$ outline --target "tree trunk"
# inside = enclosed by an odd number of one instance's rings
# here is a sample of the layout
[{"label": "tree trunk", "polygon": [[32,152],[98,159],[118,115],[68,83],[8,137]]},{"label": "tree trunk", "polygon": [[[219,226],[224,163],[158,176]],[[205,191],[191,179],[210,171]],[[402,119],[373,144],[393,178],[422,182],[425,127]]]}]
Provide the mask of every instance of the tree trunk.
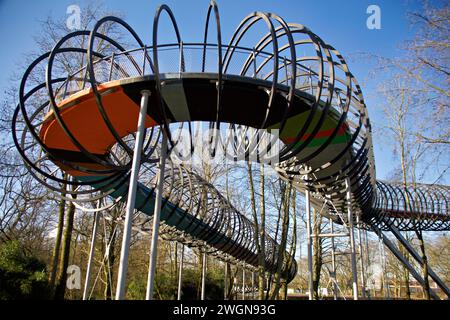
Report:
[{"label": "tree trunk", "polygon": [[[274,237],[274,239],[278,239],[278,235],[280,227],[282,215],[283,197],[285,193],[286,189],[286,185],[284,184],[282,180],[278,180],[278,181],[280,185],[280,193],[282,196],[282,198],[280,202],[280,205],[277,204],[276,206],[279,213],[277,216],[275,232]],[[268,278],[267,279],[267,286],[266,291],[265,298],[267,301],[270,297],[271,289],[273,282],[273,274],[269,274]],[[276,253],[275,250],[273,254],[272,252],[272,258],[275,259],[274,253],[275,254]]]},{"label": "tree trunk", "polygon": [[[406,151],[406,145],[405,136],[402,124],[400,121],[399,126],[400,130],[399,131],[399,141],[401,152],[401,165],[402,177],[403,189],[406,190],[407,188],[407,184]],[[411,299],[411,293],[409,283],[410,278],[408,269],[405,267],[403,267],[403,278],[405,289],[406,298],[409,300]],[[409,206],[410,208],[410,200],[407,192],[405,192],[406,195],[405,208],[406,211]],[[408,259],[408,253],[399,242],[400,250],[404,256]],[[402,102],[404,98],[404,91],[402,91]]]},{"label": "tree trunk", "polygon": [[422,267],[422,271],[424,282],[424,298],[427,300],[431,300],[430,288],[429,284],[428,269],[428,261],[425,249],[422,232],[421,230],[416,230],[416,234],[419,241],[420,251],[421,249],[423,263]]},{"label": "tree trunk", "polygon": [[[405,295],[406,299],[410,300],[411,298],[411,292],[409,284],[410,280],[410,277],[408,269],[406,267],[402,266],[402,280],[400,283],[399,289],[400,288],[399,296],[401,296],[401,287],[402,287],[401,283],[402,281],[405,288]],[[400,250],[401,254],[405,257],[408,262],[409,260],[409,254],[400,242],[398,242],[398,247]]]},{"label": "tree trunk", "polygon": [[322,255],[322,239],[317,236],[320,234],[320,229],[322,221],[322,217],[313,207],[313,236],[314,234],[313,241],[313,295],[315,300],[319,300],[319,289],[321,269],[323,264]]},{"label": "tree trunk", "polygon": [[[113,300],[113,295],[112,288],[114,276],[114,265],[116,256],[115,255],[115,248],[117,237],[117,232],[115,232],[116,228],[114,228],[114,221],[111,226],[108,238],[109,244],[109,250],[105,264],[105,276],[106,278],[104,295],[106,300]],[[108,248],[105,249],[108,250]]]},{"label": "tree trunk", "polygon": [[[289,254],[293,259],[291,263],[288,266],[289,270],[291,268],[293,263],[295,263],[295,259],[297,239],[297,226],[296,205],[296,190],[294,189],[292,193],[292,201],[291,199],[293,225],[292,236]],[[288,295],[287,291],[288,289],[288,285],[286,281],[284,284],[284,297],[287,301]]]},{"label": "tree trunk", "polygon": [[261,164],[260,185],[261,192],[260,196],[261,214],[261,221],[259,221],[256,206],[256,196],[251,163],[247,163],[248,176],[249,180],[250,196],[253,220],[255,231],[255,242],[258,259],[258,275],[259,273],[258,282],[258,295],[260,300],[264,300],[265,274],[264,272],[265,268],[265,209],[264,178],[264,169],[263,164]]},{"label": "tree trunk", "polygon": [[288,285],[286,280],[284,279],[282,279],[281,284],[281,300],[287,300],[287,295]]},{"label": "tree trunk", "polygon": [[282,201],[282,209],[280,214],[283,214],[281,239],[279,247],[279,252],[277,260],[277,269],[275,281],[275,285],[274,289],[272,293],[272,299],[275,299],[279,297],[279,291],[281,287],[281,273],[283,264],[285,260],[290,258],[285,253],[287,242],[288,231],[289,223],[289,203],[291,191],[291,185],[289,184],[285,189]]},{"label": "tree trunk", "polygon": [[227,300],[233,300],[233,292],[234,280],[236,276],[237,272],[237,267],[233,275],[231,264],[229,263],[226,264],[227,270],[227,277],[228,275],[227,284]]},{"label": "tree trunk", "polygon": [[259,233],[260,251],[258,257],[259,265],[258,270],[259,278],[258,282],[259,292],[259,299],[264,300],[265,295],[264,293],[266,285],[265,268],[265,260],[266,256],[265,247],[265,222],[266,218],[265,209],[265,185],[264,170],[264,166],[262,163],[260,166],[261,170],[260,175],[260,193],[261,191],[260,200],[260,226]]},{"label": "tree trunk", "polygon": [[[55,240],[55,244],[53,249],[52,260],[52,264],[51,271],[50,280],[49,280],[51,288],[55,289],[55,285],[58,268],[58,263],[60,252],[61,243],[64,224],[64,218],[66,203],[65,199],[61,199],[59,203],[59,210],[58,219],[57,232]],[[64,198],[66,196],[65,192],[60,195]],[[66,184],[63,185],[63,190],[66,190]],[[66,179],[68,175],[64,175],[64,179]]]},{"label": "tree trunk", "polygon": [[75,206],[71,202],[68,208],[66,221],[67,223],[64,231],[62,247],[62,254],[60,263],[61,271],[55,293],[55,299],[63,300],[65,295],[66,284],[67,276],[67,268],[69,263],[70,249],[72,233],[73,229],[73,225],[75,210]]}]

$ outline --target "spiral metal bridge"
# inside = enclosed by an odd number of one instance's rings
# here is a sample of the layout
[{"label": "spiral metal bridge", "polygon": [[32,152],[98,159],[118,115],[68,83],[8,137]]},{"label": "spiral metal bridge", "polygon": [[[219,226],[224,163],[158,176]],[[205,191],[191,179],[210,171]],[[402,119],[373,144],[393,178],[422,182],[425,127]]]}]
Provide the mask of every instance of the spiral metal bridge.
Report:
[{"label": "spiral metal bridge", "polygon": [[[271,164],[281,178],[292,184],[298,191],[311,193],[313,206],[327,205],[326,215],[338,223],[349,223],[340,213],[352,210],[363,228],[450,231],[450,217],[448,207],[449,187],[419,184],[408,186],[376,180],[370,121],[361,89],[340,53],[303,25],[287,22],[274,13],[254,12],[243,19],[227,44],[222,42],[221,23],[217,6],[212,1],[208,10],[202,43],[184,42],[172,11],[165,5],[158,7],[153,23],[152,45],[147,46],[127,23],[116,17],[106,17],[97,22],[91,31],[75,31],[62,38],[53,49],[36,59],[25,72],[20,87],[19,104],[15,111],[12,126],[13,140],[30,173],[45,186],[78,205],[104,198],[124,201],[129,188],[134,148],[139,135],[135,134],[144,93],[149,106],[145,114],[145,126],[135,204],[133,208],[151,217],[154,211],[157,185],[157,164],[163,151],[162,140],[167,138],[169,155],[163,180],[161,218],[175,240],[189,244],[200,243],[226,260],[242,261],[256,268],[255,225],[234,207],[210,184],[184,164],[177,164],[174,158],[183,139],[191,156],[195,151],[195,123],[204,123],[210,132],[204,146],[211,157],[221,154],[232,160],[243,159]],[[266,234],[266,271],[276,273],[278,258],[282,255],[282,275],[290,281],[295,276],[297,268],[294,258],[279,250],[279,243]],[[160,44],[158,29],[162,12],[166,13],[177,40],[173,43]],[[255,40],[254,28],[262,25],[268,30]],[[208,41],[211,22],[215,23],[214,41]]]}]

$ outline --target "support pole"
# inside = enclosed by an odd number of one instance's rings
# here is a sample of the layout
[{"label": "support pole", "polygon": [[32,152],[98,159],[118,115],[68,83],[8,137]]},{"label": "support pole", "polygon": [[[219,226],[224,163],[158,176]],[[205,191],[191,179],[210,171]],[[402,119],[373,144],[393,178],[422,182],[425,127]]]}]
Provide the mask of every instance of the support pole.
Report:
[{"label": "support pole", "polygon": [[362,298],[366,299],[366,288],[365,273],[364,256],[364,252],[362,242],[363,240],[361,234],[361,228],[360,224],[359,215],[357,215],[356,218],[358,230],[358,235],[359,253],[360,259],[361,279],[361,284]]},{"label": "support pole", "polygon": [[87,267],[86,273],[85,284],[83,294],[83,300],[87,300],[88,298],[89,285],[91,277],[91,274],[92,264],[95,252],[95,245],[97,234],[97,230],[100,216],[100,212],[95,212],[94,215],[94,223],[92,231],[91,243],[90,250]]},{"label": "support pole", "polygon": [[364,238],[366,250],[366,266],[368,267],[370,263],[369,254],[369,245],[368,241],[367,230],[362,231],[364,232]]},{"label": "support pole", "polygon": [[383,242],[381,243],[382,247],[382,251],[383,267],[384,272],[385,276],[384,278],[385,280],[385,284],[387,299],[390,299],[390,288],[388,275],[387,271],[387,267],[386,252]]},{"label": "support pole", "polygon": [[370,264],[369,247],[368,238],[367,234],[367,230],[364,230],[363,232],[364,236],[365,246],[365,251],[366,265],[366,270],[370,268],[371,262]]},{"label": "support pole", "polygon": [[251,274],[252,278],[251,280],[252,292],[252,300],[255,300],[255,291],[256,293],[255,286],[255,274],[253,270]]},{"label": "support pole", "polygon": [[162,131],[162,139],[160,157],[159,168],[159,172],[156,192],[155,199],[155,205],[154,210],[152,232],[151,247],[148,276],[146,296],[146,300],[153,300],[154,279],[156,270],[157,250],[159,233],[160,217],[161,210],[162,204],[162,199],[164,180],[165,165],[167,154],[167,137],[163,129]]},{"label": "support pole", "polygon": [[307,243],[307,249],[308,271],[308,280],[309,296],[309,300],[313,300],[314,296],[313,295],[313,275],[312,271],[313,267],[312,262],[312,247],[311,238],[312,240],[311,233],[311,217],[310,196],[310,192],[308,188],[307,188],[305,192],[306,215]]},{"label": "support pole", "polygon": [[348,221],[349,235],[350,239],[351,255],[351,264],[353,283],[352,282],[353,290],[353,296],[354,300],[358,300],[357,272],[356,264],[355,243],[354,233],[353,220],[352,204],[351,193],[351,189],[350,178],[346,178],[346,185],[347,193],[346,195],[347,199]]},{"label": "support pole", "polygon": [[[400,232],[397,228],[390,224],[388,226],[390,230],[392,233],[407,250],[415,260],[419,263],[422,268],[423,266],[424,262],[422,258],[403,235]],[[432,270],[430,266],[428,266],[428,274],[447,296],[449,299],[450,297],[450,290],[442,279],[439,278],[436,273]]]},{"label": "support pole", "polygon": [[132,215],[135,207],[136,193],[137,188],[139,171],[141,162],[142,147],[144,138],[145,124],[145,120],[147,113],[148,99],[151,93],[148,89],[141,92],[142,97],[138,122],[136,138],[129,186],[127,202],[122,242],[118,272],[118,276],[116,294],[116,300],[120,300],[124,299],[126,282],[126,277],[128,266],[128,260],[129,250],[132,228]]},{"label": "support pole", "polygon": [[225,262],[225,266],[224,279],[225,279],[224,286],[224,300],[227,300],[228,296],[227,298],[228,288],[228,264],[229,263]]},{"label": "support pole", "polygon": [[177,300],[181,300],[181,296],[182,280],[182,275],[184,259],[184,245],[182,245],[181,251],[181,255],[179,265],[179,272],[178,283]]},{"label": "support pole", "polygon": [[201,300],[205,300],[205,295],[206,277],[207,266],[206,257],[206,253],[207,252],[203,253],[202,274],[201,293]]},{"label": "support pole", "polygon": [[242,282],[242,300],[245,300],[245,266],[243,263],[243,267]]},{"label": "support pole", "polygon": [[[238,298],[238,283],[236,275],[235,277],[233,277],[232,289],[232,293],[234,290],[234,295],[233,295],[236,301]],[[238,268],[236,265],[236,269]],[[237,274],[237,269],[236,272]]]},{"label": "support pole", "polygon": [[[370,256],[369,249],[368,238],[367,233],[367,229],[364,229],[363,232],[364,239],[365,253],[364,258],[365,256],[365,266],[366,274],[367,276],[367,271],[370,270],[371,266]],[[368,300],[369,299],[371,299],[370,289],[367,289]],[[366,281],[366,285],[368,281],[368,279],[367,278]]]},{"label": "support pole", "polygon": [[[336,267],[335,252],[335,248],[334,237],[331,237],[331,256],[332,272],[333,290],[333,294],[334,300],[337,300],[338,294],[338,289],[336,277]],[[334,223],[332,219],[330,217],[329,221],[330,225],[330,231],[333,235],[334,231]]]},{"label": "support pole", "polygon": [[[374,230],[382,240],[384,243],[399,261],[407,268],[410,273],[423,288],[424,284],[424,281],[420,274],[415,270],[413,266],[403,255],[400,251],[388,238],[384,236],[382,230],[377,227],[378,226],[372,225],[372,227]],[[440,300],[439,296],[433,291],[429,292],[434,300]]]},{"label": "support pole", "polygon": [[384,298],[386,299],[390,299],[389,295],[389,290],[388,286],[386,282],[386,274],[385,253],[381,237],[379,239],[379,257],[381,269],[381,277],[383,288],[384,294]]}]

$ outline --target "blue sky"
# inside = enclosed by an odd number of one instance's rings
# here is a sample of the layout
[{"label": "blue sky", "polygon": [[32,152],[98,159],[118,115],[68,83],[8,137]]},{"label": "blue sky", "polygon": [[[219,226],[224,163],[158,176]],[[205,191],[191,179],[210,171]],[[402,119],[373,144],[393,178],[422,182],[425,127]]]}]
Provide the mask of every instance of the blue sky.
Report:
[{"label": "blue sky", "polygon": [[[400,54],[399,45],[414,34],[408,22],[406,14],[419,8],[419,2],[415,0],[347,0],[343,1],[321,0],[292,0],[288,1],[274,0],[218,0],[222,26],[223,42],[227,42],[239,22],[252,11],[265,11],[277,13],[287,21],[303,24],[340,51],[346,59],[351,70],[362,86],[372,123],[376,127],[383,122],[382,113],[376,108],[379,103],[376,94],[377,78],[368,76],[372,66],[365,60],[358,58],[358,53],[364,52],[386,56],[395,56]],[[2,46],[0,53],[0,89],[2,93],[8,85],[10,76],[16,69],[25,53],[35,51],[33,38],[39,31],[39,21],[50,15],[66,17],[66,10],[69,5],[76,4],[83,8],[84,1],[65,0],[61,1],[42,0],[38,1],[12,0],[0,0],[0,42]],[[108,10],[122,12],[125,19],[148,44],[150,39],[154,14],[158,5],[165,3],[169,5],[174,13],[181,30],[184,41],[201,41],[202,37],[208,0],[171,0],[163,1],[135,0],[131,1],[111,0],[101,1]],[[374,143],[378,178],[387,178],[393,166],[394,159],[390,150],[375,134]],[[367,17],[366,10],[370,4],[376,4],[381,8],[382,18],[382,30],[369,30],[366,26]]]}]

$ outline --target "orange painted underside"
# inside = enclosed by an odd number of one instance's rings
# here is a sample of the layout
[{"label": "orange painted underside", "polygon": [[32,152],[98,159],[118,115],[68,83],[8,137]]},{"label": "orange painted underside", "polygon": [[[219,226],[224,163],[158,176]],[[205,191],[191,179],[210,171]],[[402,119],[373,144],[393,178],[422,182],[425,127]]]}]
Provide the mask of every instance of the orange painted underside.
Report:
[{"label": "orange painted underside", "polygon": [[[110,149],[116,142],[116,140],[109,130],[98,108],[93,92],[90,89],[81,91],[58,104],[61,116],[69,130],[79,143],[89,152],[98,155],[106,155]],[[99,91],[102,95],[102,102],[108,117],[113,126],[120,137],[124,137],[136,131],[139,113],[139,106],[125,94],[121,86],[118,86],[116,81],[99,87]],[[48,148],[69,151],[81,152],[73,143],[56,120],[52,111],[46,117],[40,131],[40,137]],[[72,175],[86,175],[78,171],[74,171],[66,167],[60,166],[63,170]],[[145,124],[147,128],[157,124],[151,117],[147,116]],[[90,168],[101,169],[98,165],[93,164],[85,165],[79,162],[79,165]]]}]

